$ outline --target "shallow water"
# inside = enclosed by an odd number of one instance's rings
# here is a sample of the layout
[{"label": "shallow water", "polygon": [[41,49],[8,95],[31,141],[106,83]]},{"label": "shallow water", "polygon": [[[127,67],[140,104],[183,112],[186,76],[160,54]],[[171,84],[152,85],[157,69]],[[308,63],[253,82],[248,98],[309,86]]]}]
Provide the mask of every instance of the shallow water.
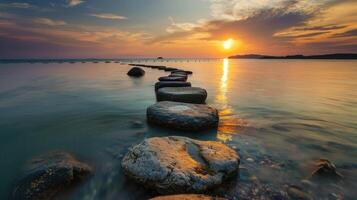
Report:
[{"label": "shallow water", "polygon": [[[219,140],[236,149],[241,155],[241,176],[222,192],[220,188],[211,193],[229,197],[249,195],[256,196],[269,196],[273,193],[283,193],[288,185],[299,185],[301,180],[309,176],[313,161],[320,158],[326,158],[334,162],[339,170],[344,176],[344,182],[337,184],[327,192],[342,196],[346,199],[353,199],[357,194],[353,189],[357,186],[357,61],[317,60],[222,60],[198,61],[192,60],[149,63],[178,67],[195,72],[189,79],[193,85],[206,88],[209,95],[207,103],[217,107],[220,111],[221,122],[219,129],[200,133],[176,132],[146,125],[146,108],[155,102],[154,90],[153,86],[159,76],[163,76],[165,72],[147,68],[145,77],[138,79],[131,79],[125,74],[131,67],[117,63],[35,64],[0,64],[0,199],[7,199],[14,185],[21,175],[26,162],[36,156],[55,150],[63,150],[71,152],[81,160],[91,163],[96,169],[94,175],[76,190],[64,195],[63,199],[143,199],[156,195],[125,179],[120,168],[120,160],[130,146],[140,142],[145,138],[156,136],[181,135],[204,140]],[[304,188],[317,198],[331,195]],[[137,125],[137,121],[142,122],[142,127]]]}]

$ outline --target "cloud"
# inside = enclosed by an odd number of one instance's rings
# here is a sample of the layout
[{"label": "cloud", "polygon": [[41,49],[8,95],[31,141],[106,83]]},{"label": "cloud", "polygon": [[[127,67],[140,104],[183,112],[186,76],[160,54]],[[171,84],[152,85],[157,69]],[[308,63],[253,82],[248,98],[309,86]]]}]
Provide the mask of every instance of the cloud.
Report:
[{"label": "cloud", "polygon": [[50,26],[60,26],[68,24],[64,21],[60,20],[54,20],[47,18],[37,18],[33,20],[34,23]]},{"label": "cloud", "polygon": [[86,1],[80,0],[67,0],[67,4],[69,4],[66,6],[70,7],[74,7],[79,5],[85,2]]},{"label": "cloud", "polygon": [[338,33],[332,36],[335,37],[357,37],[357,29],[352,29],[354,30],[350,30],[342,33]]},{"label": "cloud", "polygon": [[88,14],[91,16],[103,19],[118,20],[128,19],[126,18],[128,17],[113,14],[109,13],[102,13],[98,14]]}]

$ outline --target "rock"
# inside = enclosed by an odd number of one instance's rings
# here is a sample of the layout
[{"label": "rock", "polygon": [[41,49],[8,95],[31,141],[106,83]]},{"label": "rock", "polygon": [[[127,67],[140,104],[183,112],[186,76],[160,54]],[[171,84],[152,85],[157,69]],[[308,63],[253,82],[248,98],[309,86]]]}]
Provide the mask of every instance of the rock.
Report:
[{"label": "rock", "polygon": [[175,74],[170,74],[169,77],[182,77],[186,79],[187,81],[188,76],[183,74],[179,74],[173,73]]},{"label": "rock", "polygon": [[140,121],[133,121],[132,123],[132,127],[135,128],[143,128],[144,126],[142,122]]},{"label": "rock", "polygon": [[130,149],[122,161],[122,167],[127,175],[132,179],[141,184],[162,194],[185,193],[197,193],[206,191],[223,183],[228,178],[236,174],[239,167],[240,160],[238,154],[232,149],[222,143],[210,141],[199,141],[184,137],[159,137],[147,139]]},{"label": "rock", "polygon": [[155,91],[159,90],[160,88],[171,87],[191,87],[191,83],[190,82],[174,81],[160,81],[162,82],[157,82],[155,85]]},{"label": "rock", "polygon": [[136,77],[140,77],[145,75],[145,71],[142,69],[138,67],[134,67],[126,74],[129,76]]},{"label": "rock", "polygon": [[166,66],[158,66],[157,69],[161,70],[165,70],[166,68]]},{"label": "rock", "polygon": [[335,165],[328,160],[324,159],[319,159],[315,164],[316,168],[313,172],[310,178],[310,179],[315,181],[318,180],[329,181],[327,180],[333,181],[337,181],[341,180],[343,176],[339,173],[337,171]]},{"label": "rock", "polygon": [[177,195],[161,196],[149,199],[152,200],[226,200],[228,199],[218,197],[214,197],[198,194],[180,194],[182,195]]},{"label": "rock", "polygon": [[165,77],[161,77],[157,80],[162,81],[181,81],[186,82],[187,78],[181,77],[171,77],[167,76]]},{"label": "rock", "polygon": [[91,173],[92,169],[90,166],[77,160],[70,154],[63,152],[54,152],[49,154],[35,159],[30,162],[27,168],[24,178],[20,180],[14,191],[13,195],[13,199],[20,200],[46,200],[55,198],[55,196],[64,191],[69,189],[87,177]]},{"label": "rock", "polygon": [[189,103],[204,104],[207,98],[207,93],[204,89],[196,87],[165,87],[167,88],[162,88],[157,91],[157,95],[156,96],[158,101],[171,101]]},{"label": "rock", "polygon": [[167,67],[166,66],[165,71],[173,71],[177,70],[177,68]]},{"label": "rock", "polygon": [[174,70],[170,72],[173,73],[178,73],[182,72],[186,74],[193,74],[193,72],[192,71],[180,70]]},{"label": "rock", "polygon": [[219,120],[218,112],[216,109],[206,105],[182,103],[178,102],[163,101],[155,104],[151,106],[147,109],[147,118],[149,123],[173,129],[191,131],[197,131],[204,130],[212,128],[217,128]]},{"label": "rock", "polygon": [[299,187],[295,186],[291,186],[287,189],[287,193],[291,199],[296,200],[312,200],[313,198],[309,195],[301,190]]}]

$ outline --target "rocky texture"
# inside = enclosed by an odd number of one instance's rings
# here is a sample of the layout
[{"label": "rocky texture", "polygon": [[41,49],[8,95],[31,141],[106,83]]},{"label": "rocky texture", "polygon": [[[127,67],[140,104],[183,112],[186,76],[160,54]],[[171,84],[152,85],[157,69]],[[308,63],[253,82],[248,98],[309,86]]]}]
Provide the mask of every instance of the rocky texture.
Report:
[{"label": "rocky texture", "polygon": [[182,77],[186,79],[187,81],[188,76],[183,74],[179,74],[173,73],[174,74],[170,74],[169,77]]},{"label": "rocky texture", "polygon": [[122,167],[128,176],[137,182],[162,194],[183,193],[197,193],[205,191],[221,184],[229,177],[236,174],[239,167],[240,160],[238,154],[232,149],[222,143],[209,141],[199,141],[184,137],[163,137],[161,138],[151,138],[146,140],[130,149],[122,161]]},{"label": "rocky texture", "polygon": [[157,82],[155,85],[155,91],[159,90],[160,88],[171,87],[191,87],[191,83],[189,82],[175,81],[177,82],[173,81],[160,81],[162,82]]},{"label": "rocky texture", "polygon": [[296,200],[313,200],[313,198],[308,194],[302,191],[301,188],[300,188],[296,186],[290,186],[289,188],[288,186],[287,193],[291,199]]},{"label": "rocky texture", "polygon": [[181,81],[185,82],[187,79],[188,78],[182,77],[174,77],[164,76],[166,77],[161,77],[157,80],[162,81]]},{"label": "rocky texture", "polygon": [[171,101],[189,103],[204,104],[207,98],[207,94],[206,90],[201,88],[195,87],[165,87],[167,88],[162,88],[157,91],[157,95],[156,96],[158,101]]},{"label": "rocky texture", "polygon": [[50,154],[37,158],[31,161],[27,167],[26,173],[23,179],[21,179],[19,183],[16,187],[13,194],[13,199],[20,200],[47,200],[52,199],[61,192],[69,189],[81,181],[90,174],[92,170],[90,166],[77,160],[70,154],[63,152],[55,152]]},{"label": "rocky texture", "polygon": [[217,128],[219,120],[218,112],[216,109],[206,105],[182,103],[178,102],[163,101],[155,104],[151,106],[147,109],[147,118],[149,123],[158,125],[170,128],[179,130],[196,131],[203,130],[211,128]]},{"label": "rocky texture", "polygon": [[132,70],[131,68],[127,74],[129,76],[136,77],[140,77],[145,75],[145,71],[142,69],[138,67],[133,67]]},{"label": "rocky texture", "polygon": [[178,70],[177,68],[167,67],[166,66],[165,71],[171,71],[169,72],[173,71]]},{"label": "rocky texture", "polygon": [[161,196],[149,199],[152,200],[226,200],[225,198],[213,197],[204,195],[196,194],[180,194],[182,195],[177,195]]},{"label": "rocky texture", "polygon": [[336,166],[328,160],[324,159],[319,159],[315,164],[316,168],[313,172],[310,178],[312,180],[316,181],[321,180],[326,181],[324,180],[338,181],[342,179],[342,175],[336,171]]}]

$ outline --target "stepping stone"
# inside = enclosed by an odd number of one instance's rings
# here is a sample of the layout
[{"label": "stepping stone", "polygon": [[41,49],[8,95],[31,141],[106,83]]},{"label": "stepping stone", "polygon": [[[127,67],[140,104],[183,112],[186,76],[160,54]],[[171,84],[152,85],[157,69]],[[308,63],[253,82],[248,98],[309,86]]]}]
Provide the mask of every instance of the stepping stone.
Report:
[{"label": "stepping stone", "polygon": [[128,177],[148,188],[153,189],[162,194],[187,193],[200,193],[216,187],[220,185],[230,177],[238,173],[240,159],[236,151],[225,145],[219,142],[194,140],[186,137],[178,137],[158,137],[146,139],[139,144],[131,148],[124,157],[121,163],[123,170]]},{"label": "stepping stone", "polygon": [[175,195],[161,196],[149,199],[150,200],[227,200],[226,198],[214,197],[198,194],[181,194],[179,195]]},{"label": "stepping stone", "polygon": [[72,155],[65,152],[55,152],[50,154],[33,159],[28,165],[26,171],[25,176],[20,180],[13,193],[13,199],[26,200],[49,199],[53,199],[59,194],[67,191],[73,189],[74,186],[85,179],[92,171],[92,168],[90,166],[75,159]]},{"label": "stepping stone", "polygon": [[174,74],[170,74],[169,77],[182,77],[187,79],[189,77],[185,74],[181,74],[173,73]]},{"label": "stepping stone", "polygon": [[134,67],[126,74],[129,76],[136,77],[140,77],[145,75],[145,71],[142,69],[138,67]]},{"label": "stepping stone", "polygon": [[159,90],[160,88],[171,87],[191,87],[191,83],[190,82],[174,81],[160,81],[162,82],[157,82],[155,85],[155,91]]},{"label": "stepping stone", "polygon": [[166,66],[165,71],[170,71],[179,70],[177,68],[167,67]]},{"label": "stepping stone", "polygon": [[162,101],[155,104],[151,106],[147,109],[147,118],[149,123],[173,129],[189,131],[197,131],[204,130],[212,128],[217,128],[219,120],[218,111],[214,108],[206,105],[198,104],[193,104],[177,102],[166,101]]},{"label": "stepping stone", "polygon": [[173,70],[175,71],[171,71],[171,73],[180,73],[193,74],[193,72],[192,71],[180,70]]},{"label": "stepping stone", "polygon": [[171,101],[189,103],[204,104],[207,98],[207,94],[206,90],[201,88],[195,87],[165,87],[167,88],[162,88],[157,91],[157,95],[156,96],[158,101]]},{"label": "stepping stone", "polygon": [[164,76],[166,77],[161,77],[157,80],[162,81],[181,81],[186,82],[187,78],[181,77],[174,77]]}]

